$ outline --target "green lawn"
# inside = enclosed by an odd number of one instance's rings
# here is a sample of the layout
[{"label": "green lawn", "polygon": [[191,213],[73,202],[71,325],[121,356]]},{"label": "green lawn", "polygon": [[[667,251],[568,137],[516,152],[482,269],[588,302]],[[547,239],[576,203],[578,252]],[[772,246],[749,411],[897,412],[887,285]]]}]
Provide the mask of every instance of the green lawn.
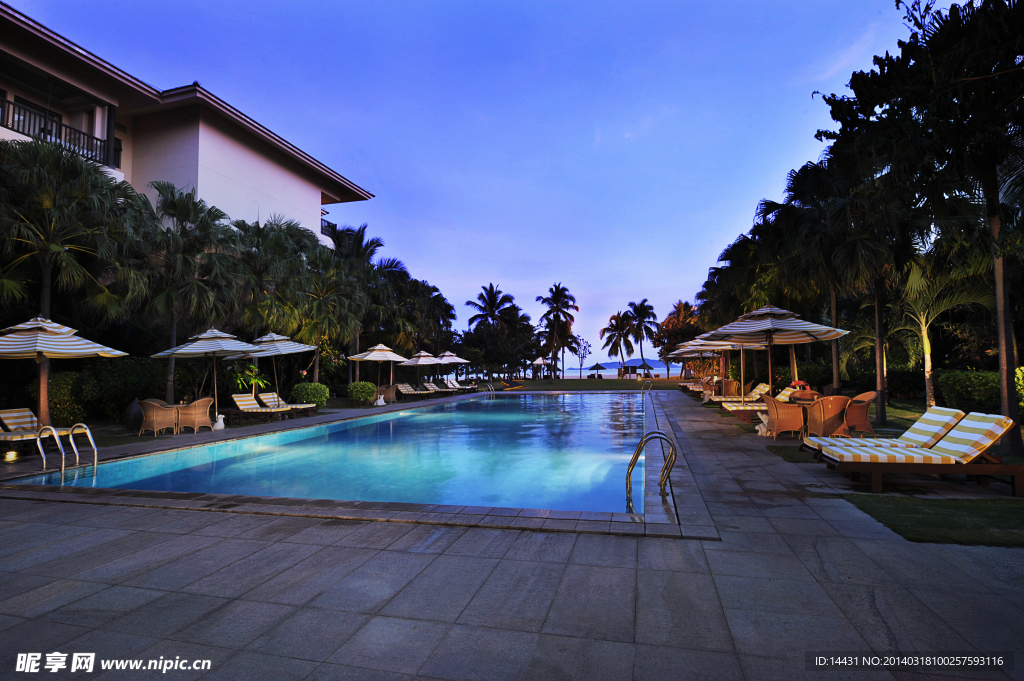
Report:
[{"label": "green lawn", "polygon": [[[883,429],[897,431],[901,433],[910,427],[926,410],[924,399],[890,399],[889,404],[886,408],[887,424]],[[875,418],[875,407],[873,403],[870,408],[870,412],[873,423]]]},{"label": "green lawn", "polygon": [[1007,498],[997,499],[931,499],[861,494],[846,494],[844,498],[892,530],[910,541],[920,542],[1011,547],[1024,547],[1024,499]]}]

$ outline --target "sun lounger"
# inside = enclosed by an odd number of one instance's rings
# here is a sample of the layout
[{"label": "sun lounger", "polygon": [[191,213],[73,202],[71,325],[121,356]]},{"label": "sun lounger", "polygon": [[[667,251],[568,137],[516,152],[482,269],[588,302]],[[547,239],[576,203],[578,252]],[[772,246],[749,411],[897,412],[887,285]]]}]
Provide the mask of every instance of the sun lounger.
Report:
[{"label": "sun lounger", "polygon": [[447,387],[442,388],[437,386],[432,382],[423,382],[423,387],[432,392],[457,392],[457,389],[453,388]]},{"label": "sun lounger", "polygon": [[290,407],[261,407],[253,396],[248,394],[233,394],[232,397],[237,407],[242,414],[248,417],[260,418],[267,424],[273,416],[283,419],[290,415],[292,411]]},{"label": "sun lounger", "polygon": [[731,396],[713,396],[709,399],[714,402],[726,403],[727,402],[738,402],[745,401],[750,402],[760,400],[761,396],[769,392],[769,385],[761,383],[745,397]]},{"label": "sun lounger", "polygon": [[408,384],[396,384],[395,386],[398,392],[404,395],[429,395],[431,391],[423,390],[418,390],[414,388]]},{"label": "sun lounger", "polygon": [[267,407],[276,408],[288,408],[298,412],[302,412],[306,415],[312,415],[316,408],[316,403],[290,404],[286,402],[275,392],[269,393],[259,393],[258,397]]},{"label": "sun lounger", "polygon": [[41,426],[34,413],[29,409],[0,410],[0,423],[11,432],[4,436],[28,436],[23,438],[8,437],[9,441],[21,441],[31,439],[35,439],[43,457],[44,469],[46,465],[41,443],[41,439],[51,433],[56,441],[62,457],[62,470],[64,451],[59,439],[60,436],[67,436],[76,457],[76,466],[79,462],[80,456],[73,436],[77,433],[85,433],[94,451],[94,464],[98,462],[98,450],[90,430],[86,424],[80,423],[67,427]]},{"label": "sun lounger", "polygon": [[929,449],[951,430],[965,417],[964,412],[944,407],[931,407],[904,433],[898,438],[880,438],[852,440],[829,437],[804,437],[804,446],[819,452],[823,446],[844,445],[863,447],[893,447],[902,448],[915,447]]},{"label": "sun lounger", "polygon": [[962,419],[938,441],[929,448],[915,447],[876,447],[852,445],[823,445],[821,457],[829,467],[843,473],[869,473],[872,492],[882,492],[882,473],[961,474],[978,477],[979,483],[986,483],[990,475],[1010,475],[1013,496],[1024,495],[1024,465],[1007,465],[987,451],[1015,424],[1007,417],[972,412]]},{"label": "sun lounger", "polygon": [[464,386],[460,384],[454,379],[446,379],[445,382],[448,387],[451,388],[462,391],[474,391],[477,389],[473,386]]}]

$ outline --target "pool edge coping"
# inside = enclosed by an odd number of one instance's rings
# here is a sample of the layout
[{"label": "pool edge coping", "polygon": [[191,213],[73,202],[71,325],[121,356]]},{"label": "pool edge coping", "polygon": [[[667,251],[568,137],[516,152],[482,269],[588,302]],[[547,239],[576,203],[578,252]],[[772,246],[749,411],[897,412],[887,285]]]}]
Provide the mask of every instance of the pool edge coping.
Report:
[{"label": "pool edge coping", "polygon": [[[0,480],[0,498],[137,507],[168,510],[187,510],[360,521],[399,522],[437,525],[675,538],[721,540],[715,527],[679,525],[671,482],[667,486],[667,501],[662,502],[657,489],[661,466],[649,467],[645,461],[644,514],[568,511],[420,504],[368,501],[346,501],[188,492],[155,492],[114,488],[62,488],[58,486],[18,484],[15,480],[40,474],[34,473],[12,475]],[[478,393],[451,397],[443,402],[435,401],[362,415],[333,419],[313,424],[289,427],[147,452],[110,456],[99,463],[126,460],[303,429],[373,417],[487,396]],[[670,519],[674,522],[647,522],[647,510],[653,506],[647,500],[653,495],[651,500],[671,509],[668,513],[650,514],[659,520]],[[510,394],[576,394],[581,391],[532,391],[516,390]],[[631,394],[635,391],[585,391],[601,394]],[[659,402],[651,397],[652,409],[664,411]],[[65,469],[87,468],[91,463]],[[336,512],[328,513],[324,509],[332,506]],[[601,518],[583,518],[584,514]],[[439,507],[450,510],[435,512]],[[677,453],[683,454],[676,442]],[[674,441],[676,435],[669,426]]]}]

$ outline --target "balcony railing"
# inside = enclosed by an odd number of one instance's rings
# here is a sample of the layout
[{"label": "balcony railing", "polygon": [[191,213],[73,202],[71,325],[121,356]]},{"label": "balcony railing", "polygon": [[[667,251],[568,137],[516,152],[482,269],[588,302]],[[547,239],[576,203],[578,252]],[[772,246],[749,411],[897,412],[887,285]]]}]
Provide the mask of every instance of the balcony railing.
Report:
[{"label": "balcony railing", "polygon": [[323,218],[321,220],[321,233],[326,236],[329,236],[333,228],[337,228],[337,225]]},{"label": "balcony railing", "polygon": [[64,145],[80,155],[103,165],[107,165],[107,142],[65,124],[54,117],[34,110],[5,99],[0,99],[0,127],[8,128],[30,137]]}]

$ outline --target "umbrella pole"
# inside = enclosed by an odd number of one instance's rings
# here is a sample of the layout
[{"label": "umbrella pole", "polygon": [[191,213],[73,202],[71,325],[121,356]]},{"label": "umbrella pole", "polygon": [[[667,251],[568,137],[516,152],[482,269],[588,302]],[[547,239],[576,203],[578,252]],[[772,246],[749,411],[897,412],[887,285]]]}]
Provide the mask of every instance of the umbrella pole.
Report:
[{"label": "umbrella pole", "polygon": [[743,393],[745,381],[745,359],[744,354],[743,347],[744,346],[740,345],[740,353],[741,375],[741,404],[745,403],[745,393]]},{"label": "umbrella pole", "polygon": [[272,363],[274,375],[275,383],[275,389],[278,395],[280,394],[278,379],[276,368],[276,358],[272,356]]},{"label": "umbrella pole", "polygon": [[769,393],[773,388],[773,379],[772,346],[772,335],[769,333],[767,338],[768,342],[768,367],[769,389]]},{"label": "umbrella pole", "polygon": [[216,365],[216,354],[212,355],[213,363],[213,378],[214,388],[215,410],[215,416],[219,416],[218,393],[217,388]]}]

